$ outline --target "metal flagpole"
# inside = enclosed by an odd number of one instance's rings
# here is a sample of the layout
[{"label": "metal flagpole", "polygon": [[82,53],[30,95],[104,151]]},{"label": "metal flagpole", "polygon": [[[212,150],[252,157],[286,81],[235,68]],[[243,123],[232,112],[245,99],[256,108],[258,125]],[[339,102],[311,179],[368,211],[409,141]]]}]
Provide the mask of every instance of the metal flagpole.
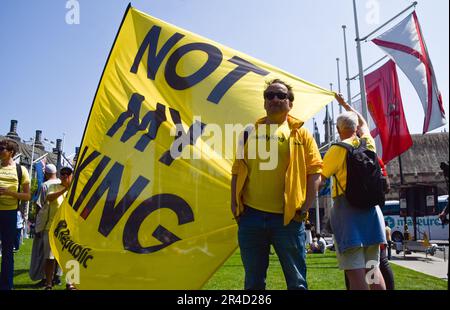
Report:
[{"label": "metal flagpole", "polygon": [[[24,217],[24,221],[25,223],[23,231],[23,236],[24,238],[28,238],[29,236],[28,226],[28,222],[30,207],[30,202],[28,201],[27,200],[26,205]],[[32,139],[32,148],[30,166],[29,172],[30,180],[30,189],[31,187],[31,186],[33,178],[33,165],[35,149],[35,139]]]},{"label": "metal flagpole", "polygon": [[361,47],[359,35],[359,31],[357,14],[356,7],[356,0],[353,0],[354,17],[355,23],[355,33],[356,37],[357,53],[359,72],[359,79],[360,85],[361,99],[362,111],[362,115],[367,121],[367,105],[365,88],[365,84],[363,72],[363,68],[361,51]]},{"label": "metal flagpole", "polygon": [[[339,94],[341,93],[340,76],[339,59],[340,58],[336,58],[337,66],[337,74],[338,86],[338,90]],[[342,111],[342,107],[343,106],[339,105],[339,112],[341,115]]]},{"label": "metal flagpole", "polygon": [[417,5],[417,1],[414,1],[412,4],[405,9],[389,20],[364,37],[358,40],[363,41],[367,41],[367,40],[371,35],[375,33],[380,29],[382,28],[402,14],[407,11],[411,8],[416,6]]},{"label": "metal flagpole", "polygon": [[315,215],[316,221],[316,233],[320,233],[320,216],[319,203],[319,199],[317,191],[316,193],[315,200],[314,205],[315,203],[315,211],[316,217]]},{"label": "metal flagpole", "polygon": [[[330,131],[331,137],[331,141],[335,142],[335,134],[334,123],[335,125],[334,116],[334,101],[332,101],[331,104],[331,118],[332,118]],[[333,91],[333,83],[330,83],[330,91]]]},{"label": "metal flagpole", "polygon": [[342,25],[343,30],[344,44],[345,56],[346,72],[347,90],[347,101],[351,106],[351,94],[350,87],[349,72],[348,61],[347,46],[345,28],[346,30],[346,25]]}]

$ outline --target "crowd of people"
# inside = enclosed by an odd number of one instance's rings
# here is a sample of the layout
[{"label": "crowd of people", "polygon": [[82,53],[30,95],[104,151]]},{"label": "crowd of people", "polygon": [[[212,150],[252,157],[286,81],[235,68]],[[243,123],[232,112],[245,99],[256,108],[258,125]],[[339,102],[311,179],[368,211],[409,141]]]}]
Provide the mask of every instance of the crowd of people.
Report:
[{"label": "crowd of people", "polygon": [[[25,221],[20,206],[20,201],[27,201],[31,200],[30,187],[30,177],[28,172],[23,166],[16,164],[13,159],[19,150],[18,142],[8,139],[0,141],[0,223],[1,261],[0,290],[13,290],[14,264],[14,253],[19,251]],[[38,285],[42,285],[47,290],[52,289],[54,284],[61,284],[60,277],[62,273],[61,268],[57,268],[57,263],[50,247],[49,238],[49,230],[57,211],[61,205],[72,180],[72,170],[69,166],[60,169],[58,179],[56,166],[48,163],[45,167],[45,181],[40,188],[37,196],[36,207],[36,214],[33,243],[29,275],[32,280],[39,280]],[[71,283],[67,283],[66,289],[75,289]]]},{"label": "crowd of people", "polygon": [[[390,233],[386,231],[381,207],[383,200],[364,208],[351,200],[348,194],[353,189],[350,180],[351,169],[349,159],[353,150],[362,148],[365,153],[377,163],[375,143],[371,136],[365,119],[337,94],[336,99],[345,110],[337,119],[337,129],[341,143],[331,145],[323,159],[313,138],[302,121],[288,114],[294,105],[294,93],[292,87],[282,80],[276,79],[267,83],[263,96],[266,116],[256,121],[255,126],[242,138],[243,156],[235,160],[232,167],[231,190],[231,210],[238,225],[238,242],[245,273],[244,289],[265,289],[267,272],[272,246],[278,256],[288,289],[307,290],[306,253],[324,253],[331,246],[335,249],[339,268],[344,271],[348,289],[352,290],[393,289],[393,276],[386,258],[390,256],[390,248],[385,246],[390,242]],[[14,260],[13,253],[19,249],[23,219],[18,207],[19,201],[30,201],[30,177],[27,170],[14,162],[13,157],[18,151],[18,144],[11,139],[0,140],[0,230],[2,250],[0,289],[13,289]],[[59,172],[58,179],[56,166],[49,164],[45,167],[45,180],[39,192],[36,204],[37,212],[29,276],[50,290],[62,274],[49,245],[49,230],[53,219],[64,198],[72,180],[72,169],[64,166]],[[330,226],[333,236],[333,245],[328,245],[322,234],[313,234],[307,210],[311,208],[319,188],[327,178],[333,178],[333,206],[330,213]],[[248,156],[250,144],[269,148],[276,145],[270,154],[276,156],[277,164],[274,169],[264,169],[262,164],[267,158],[259,158],[259,152],[254,152],[255,156]],[[370,270],[373,277],[368,281],[366,275]],[[67,289],[75,289],[69,282]]]}]

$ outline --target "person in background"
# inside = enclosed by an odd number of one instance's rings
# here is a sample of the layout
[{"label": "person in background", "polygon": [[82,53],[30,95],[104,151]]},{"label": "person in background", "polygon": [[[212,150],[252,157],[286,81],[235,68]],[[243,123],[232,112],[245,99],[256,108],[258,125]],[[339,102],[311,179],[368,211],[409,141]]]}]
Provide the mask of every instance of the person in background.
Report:
[{"label": "person in background", "polygon": [[391,229],[388,224],[386,220],[385,223],[385,229],[387,245],[387,259],[390,260],[391,260],[391,252],[392,244]]},{"label": "person in background", "polygon": [[[45,289],[48,290],[52,289],[56,263],[55,258],[51,250],[49,242],[49,231],[57,211],[63,202],[66,192],[70,186],[72,179],[72,169],[68,167],[63,167],[60,171],[60,182],[55,181],[51,183],[44,182],[43,187],[42,197],[38,197],[40,201],[44,201],[46,205],[42,210],[48,209],[48,213],[43,232],[44,254],[45,261],[44,268],[46,281],[46,285]],[[54,172],[56,176],[56,166]],[[54,180],[53,178],[49,180]]]},{"label": "person in background", "polygon": [[312,232],[311,233],[312,226],[309,220],[308,219],[305,223],[305,227],[306,241],[306,246],[308,246],[310,251],[311,247],[312,243],[313,243]]},{"label": "person in background", "polygon": [[16,237],[13,251],[16,252],[19,250],[22,240],[22,234],[24,226],[24,220],[22,214],[23,213],[19,210],[17,210],[17,216]]},{"label": "person in background", "polygon": [[315,253],[324,254],[326,250],[327,246],[326,242],[322,235],[318,233],[316,234],[317,242],[313,242],[310,253]]},{"label": "person in background", "polygon": [[[17,226],[17,212],[19,201],[25,201],[30,200],[30,178],[27,170],[22,166],[16,164],[13,159],[20,149],[16,141],[9,139],[5,139],[0,141],[0,235],[2,247],[1,272],[0,277],[0,290],[13,290],[14,266],[14,257],[13,252]],[[21,172],[21,177],[18,176]]]},{"label": "person in background", "polygon": [[[333,144],[328,150],[324,158],[322,176],[323,180],[333,176],[335,177],[332,194],[334,203],[330,213],[332,231],[334,235],[336,252],[340,270],[344,270],[349,281],[351,290],[366,290],[371,289],[385,290],[385,283],[379,268],[380,260],[380,244],[386,242],[383,221],[383,215],[379,206],[365,210],[357,209],[348,202],[345,194],[347,187],[347,149]],[[337,129],[341,141],[357,148],[364,138],[368,150],[376,153],[375,143],[371,135],[366,121],[360,114],[344,101],[341,95],[336,95],[336,100],[346,111],[339,115],[337,119]],[[367,281],[366,275],[369,270],[373,270],[373,281]]]}]

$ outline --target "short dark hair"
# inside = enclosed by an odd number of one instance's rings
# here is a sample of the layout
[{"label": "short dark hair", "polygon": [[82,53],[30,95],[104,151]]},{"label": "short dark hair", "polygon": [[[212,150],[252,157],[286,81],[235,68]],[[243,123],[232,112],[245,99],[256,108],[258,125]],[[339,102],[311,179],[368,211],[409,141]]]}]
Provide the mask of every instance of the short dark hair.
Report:
[{"label": "short dark hair", "polygon": [[12,156],[16,155],[19,151],[19,146],[17,142],[11,139],[4,139],[0,141],[0,145],[2,146],[9,151],[11,151],[13,152]]},{"label": "short dark hair", "polygon": [[285,82],[277,78],[266,82],[266,86],[264,92],[265,94],[266,92],[268,87],[273,84],[281,84],[285,86],[288,90],[288,98],[292,103],[294,100],[294,95],[293,90],[292,92],[293,87]]},{"label": "short dark hair", "polygon": [[67,174],[69,175],[73,173],[73,169],[69,167],[62,167],[60,170],[60,174]]}]

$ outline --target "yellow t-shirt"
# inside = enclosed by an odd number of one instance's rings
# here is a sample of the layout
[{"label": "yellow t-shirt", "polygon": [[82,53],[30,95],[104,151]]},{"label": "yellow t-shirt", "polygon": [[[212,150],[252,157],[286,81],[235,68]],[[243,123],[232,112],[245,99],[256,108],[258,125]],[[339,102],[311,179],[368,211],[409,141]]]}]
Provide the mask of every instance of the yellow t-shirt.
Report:
[{"label": "yellow t-shirt", "polygon": [[[244,204],[256,209],[272,213],[283,214],[285,200],[284,196],[286,171],[289,164],[289,143],[290,129],[286,120],[284,123],[278,126],[262,125],[257,126],[255,131],[249,137],[246,145],[248,157],[248,180],[243,192],[243,200]],[[264,159],[269,154],[274,157]],[[272,153],[271,146],[276,148]]]},{"label": "yellow t-shirt", "polygon": [[[11,165],[4,167],[0,165],[0,188],[8,188],[10,191],[17,192],[18,186],[18,178],[16,169],[16,165]],[[18,200],[12,196],[0,195],[0,210],[6,211],[9,210],[13,210],[17,209],[18,205]],[[30,178],[27,170],[21,165],[22,173],[22,177],[21,188],[22,190],[23,185],[30,183]]]},{"label": "yellow t-shirt", "polygon": [[[322,175],[328,178],[335,175],[339,183],[338,191],[340,196],[346,189],[347,169],[346,160],[347,150],[340,146],[332,145],[325,155],[323,161],[323,166]],[[360,139],[366,139],[367,147],[369,150],[376,151],[375,142],[370,135],[363,135]],[[351,138],[341,141],[354,147],[358,147],[360,143],[359,138]],[[337,192],[337,187],[336,180],[334,177],[332,181],[333,182],[332,197],[335,197]]]}]

